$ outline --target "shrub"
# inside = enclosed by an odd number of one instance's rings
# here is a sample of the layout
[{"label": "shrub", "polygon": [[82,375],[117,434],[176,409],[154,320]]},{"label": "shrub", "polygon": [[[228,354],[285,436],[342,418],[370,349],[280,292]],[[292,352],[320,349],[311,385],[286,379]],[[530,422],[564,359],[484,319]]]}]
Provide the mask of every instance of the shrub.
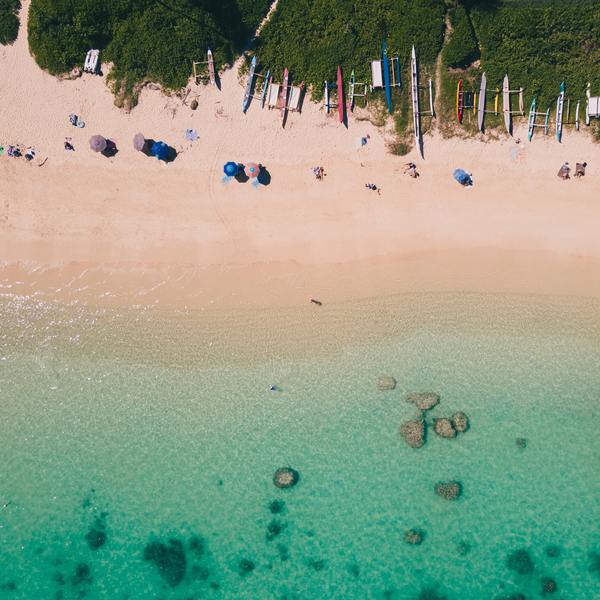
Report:
[{"label": "shrub", "polygon": [[471,23],[468,14],[463,6],[459,6],[451,13],[451,22],[453,31],[449,41],[444,50],[444,61],[447,66],[453,68],[464,68],[471,64],[478,58],[479,52],[478,43]]},{"label": "shrub", "polygon": [[0,3],[0,44],[4,45],[13,43],[17,39],[19,25],[18,12],[21,6],[21,0],[2,0]]}]

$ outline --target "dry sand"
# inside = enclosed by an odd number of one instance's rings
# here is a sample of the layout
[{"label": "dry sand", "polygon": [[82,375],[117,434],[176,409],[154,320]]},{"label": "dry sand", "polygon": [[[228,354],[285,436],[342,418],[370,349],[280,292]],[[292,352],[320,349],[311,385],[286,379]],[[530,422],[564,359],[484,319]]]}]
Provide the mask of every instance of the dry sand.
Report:
[{"label": "dry sand", "polygon": [[[0,143],[32,145],[38,153],[36,163],[0,156],[0,281],[5,291],[28,294],[38,292],[89,302],[202,306],[227,303],[296,304],[312,296],[339,300],[418,289],[519,291],[600,295],[600,198],[600,149],[586,133],[566,129],[562,144],[538,135],[533,142],[444,140],[436,135],[425,137],[425,161],[414,154],[401,158],[387,154],[385,132],[352,116],[347,129],[307,99],[302,114],[291,114],[283,130],[279,112],[261,109],[255,100],[245,116],[241,110],[243,87],[234,68],[222,74],[222,90],[192,85],[186,101],[146,88],[137,107],[128,114],[115,107],[104,77],[86,75],[76,80],[59,80],[41,71],[29,54],[24,26],[15,45],[0,48]],[[227,160],[261,162],[272,176],[269,187],[222,181],[222,167]],[[166,165],[133,150],[132,138],[139,130],[149,138],[165,140],[180,152],[175,162]],[[110,159],[89,151],[88,140],[95,133],[116,141],[119,153]],[[564,182],[555,177],[561,163],[589,162],[586,178]],[[475,187],[463,190],[450,176],[456,166],[474,173]],[[414,160],[422,176],[416,181],[401,173],[403,163]],[[322,164],[327,174],[324,182],[316,182],[310,168]],[[77,113],[86,123],[84,130],[70,126],[68,114]],[[201,138],[192,144],[183,138],[186,128],[196,128]],[[66,152],[62,146],[66,136],[72,137],[76,152]],[[383,190],[381,196],[364,188],[366,182],[374,182]],[[359,139],[369,133],[369,144],[359,149]],[[192,112],[188,103],[197,96],[199,108]],[[514,136],[527,139],[522,127]]]}]

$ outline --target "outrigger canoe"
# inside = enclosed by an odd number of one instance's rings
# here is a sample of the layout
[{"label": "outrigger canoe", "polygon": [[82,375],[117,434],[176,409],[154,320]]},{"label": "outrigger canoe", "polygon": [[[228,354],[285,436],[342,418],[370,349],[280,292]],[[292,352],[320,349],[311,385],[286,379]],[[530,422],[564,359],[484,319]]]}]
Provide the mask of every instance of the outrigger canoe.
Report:
[{"label": "outrigger canoe", "polygon": [[390,76],[387,49],[385,38],[382,41],[382,63],[384,83],[386,99],[387,107],[390,114],[392,113],[391,96]]},{"label": "outrigger canoe", "polygon": [[341,66],[338,65],[337,74],[337,86],[338,100],[337,102],[339,119],[341,123],[344,123],[345,111],[344,93],[343,86],[343,79]]},{"label": "outrigger canoe", "polygon": [[559,142],[561,142],[563,126],[564,101],[565,99],[566,87],[565,82],[562,82],[560,86],[560,93],[557,99],[556,118],[556,137]]},{"label": "outrigger canoe", "polygon": [[531,143],[535,127],[535,123],[537,103],[537,98],[534,96],[531,103],[528,124],[528,139]]},{"label": "outrigger canoe", "polygon": [[463,80],[461,79],[457,83],[456,106],[456,111],[458,123],[462,123],[464,106]]},{"label": "outrigger canoe", "polygon": [[421,155],[423,153],[421,144],[420,123],[419,91],[418,84],[418,68],[415,48],[412,46],[411,65],[411,88],[412,100],[413,122],[414,134],[416,147]]},{"label": "outrigger canoe", "polygon": [[216,78],[214,60],[212,52],[210,47],[207,52],[207,57],[210,85],[216,85]]},{"label": "outrigger canoe", "polygon": [[278,101],[278,107],[280,108],[282,115],[282,122],[284,124],[287,110],[287,101],[289,78],[289,73],[288,68],[285,68],[283,78],[283,82],[282,84]]},{"label": "outrigger canoe", "polygon": [[249,72],[248,79],[242,104],[242,109],[245,114],[250,103],[252,87],[256,68],[256,56],[254,56],[252,60]]}]

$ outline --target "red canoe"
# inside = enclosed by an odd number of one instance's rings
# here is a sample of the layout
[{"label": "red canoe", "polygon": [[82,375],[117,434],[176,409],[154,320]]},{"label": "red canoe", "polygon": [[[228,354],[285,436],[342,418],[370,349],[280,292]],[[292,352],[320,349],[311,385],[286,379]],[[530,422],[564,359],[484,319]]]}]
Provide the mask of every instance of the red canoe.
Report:
[{"label": "red canoe", "polygon": [[337,103],[338,107],[339,119],[341,123],[344,123],[345,111],[344,93],[342,71],[340,66],[338,66],[337,75],[337,88],[338,98]]}]

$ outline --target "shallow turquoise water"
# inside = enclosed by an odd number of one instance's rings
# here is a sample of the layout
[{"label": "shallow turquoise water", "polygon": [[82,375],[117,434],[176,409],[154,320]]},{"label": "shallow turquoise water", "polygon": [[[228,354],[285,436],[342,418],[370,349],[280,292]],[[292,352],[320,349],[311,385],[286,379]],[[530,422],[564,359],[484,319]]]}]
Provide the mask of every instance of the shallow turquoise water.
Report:
[{"label": "shallow turquoise water", "polygon": [[[600,540],[598,410],[600,403],[600,307],[592,301],[451,295],[386,299],[323,314],[323,323],[268,314],[221,318],[214,330],[209,316],[141,311],[124,315],[7,299],[0,307],[5,326],[0,339],[1,440],[0,531],[0,598],[178,599],[203,598],[268,599],[440,598],[472,600],[503,598],[519,592],[530,598],[542,598],[542,577],[552,577],[559,590],[548,598],[583,599],[598,597]],[[430,434],[424,449],[409,449],[398,434],[399,424],[416,413],[403,397],[414,390],[436,390],[443,398],[433,417],[464,410],[471,418],[471,430],[450,442]],[[183,580],[165,579],[143,552],[149,542],[181,541],[186,563],[172,566]],[[276,490],[271,480],[275,468],[291,465],[301,473],[300,483],[291,490]],[[437,480],[461,480],[464,494],[456,503],[441,499],[432,492]],[[507,555],[522,548],[528,552],[535,568],[521,575],[507,567]],[[379,392],[375,383],[381,374],[391,374],[399,381],[395,391]],[[403,542],[406,528],[422,528],[426,538],[419,547]],[[94,551],[85,539],[92,526],[106,534],[106,543]],[[278,498],[286,503],[282,514],[272,515],[268,504]],[[282,531],[268,540],[267,527],[275,520]],[[254,562],[253,572],[240,574],[242,559]],[[550,545],[560,546],[559,557],[547,556]],[[291,330],[300,324],[307,329],[299,339]],[[516,437],[527,438],[526,450],[517,448]],[[301,352],[289,347],[301,338]],[[336,325],[351,322],[345,333]]]}]

